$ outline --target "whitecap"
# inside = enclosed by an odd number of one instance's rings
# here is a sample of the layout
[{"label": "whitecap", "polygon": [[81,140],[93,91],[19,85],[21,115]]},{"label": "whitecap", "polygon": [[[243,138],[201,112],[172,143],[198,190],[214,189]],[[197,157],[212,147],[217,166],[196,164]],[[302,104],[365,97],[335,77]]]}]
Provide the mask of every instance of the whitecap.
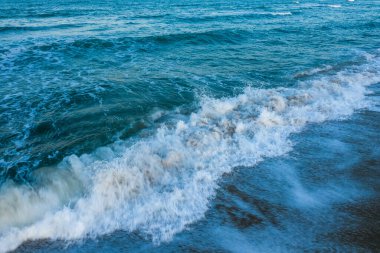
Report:
[{"label": "whitecap", "polygon": [[328,7],[333,8],[340,8],[343,6],[339,4],[331,4],[333,5],[328,5]]}]

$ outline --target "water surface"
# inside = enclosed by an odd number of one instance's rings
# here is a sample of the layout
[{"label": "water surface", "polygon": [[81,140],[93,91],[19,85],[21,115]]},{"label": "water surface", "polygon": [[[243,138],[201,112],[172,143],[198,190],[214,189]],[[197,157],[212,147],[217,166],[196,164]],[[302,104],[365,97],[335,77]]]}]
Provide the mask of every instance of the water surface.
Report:
[{"label": "water surface", "polygon": [[230,1],[79,1],[1,1],[0,6],[0,251],[32,252],[179,252],[234,252],[379,251],[379,213],[380,117],[379,113],[380,71],[380,5],[378,1]]}]

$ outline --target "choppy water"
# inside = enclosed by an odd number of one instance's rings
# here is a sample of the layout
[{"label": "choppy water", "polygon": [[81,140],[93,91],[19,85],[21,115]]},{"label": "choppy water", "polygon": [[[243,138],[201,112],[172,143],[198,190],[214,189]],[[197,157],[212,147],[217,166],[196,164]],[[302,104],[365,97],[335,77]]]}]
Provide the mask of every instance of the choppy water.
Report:
[{"label": "choppy water", "polygon": [[380,134],[380,3],[376,1],[179,1],[37,1],[14,1],[0,0],[0,251],[32,252],[234,252],[379,251]]}]

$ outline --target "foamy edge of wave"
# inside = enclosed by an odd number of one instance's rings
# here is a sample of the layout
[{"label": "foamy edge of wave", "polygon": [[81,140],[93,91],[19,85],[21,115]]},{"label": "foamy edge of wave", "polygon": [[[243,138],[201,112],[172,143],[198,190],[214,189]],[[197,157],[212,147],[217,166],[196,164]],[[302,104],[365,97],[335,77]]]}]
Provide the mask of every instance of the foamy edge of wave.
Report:
[{"label": "foamy edge of wave", "polygon": [[[283,156],[293,148],[288,135],[301,131],[307,123],[317,123],[349,116],[357,109],[369,106],[365,96],[369,85],[380,82],[380,58],[373,58],[369,63],[339,72],[335,75],[302,82],[295,88],[260,89],[246,88],[245,92],[237,97],[220,99],[204,98],[199,109],[186,120],[178,121],[174,129],[163,125],[154,136],[137,142],[130,147],[119,142],[109,147],[100,148],[93,153],[80,156],[73,155],[65,158],[58,167],[47,173],[45,168],[40,174],[41,187],[33,190],[22,186],[8,185],[0,190],[0,197],[5,200],[0,203],[0,252],[5,252],[15,249],[26,240],[51,239],[74,240],[106,234],[117,230],[136,231],[158,243],[169,240],[188,225],[202,218],[207,210],[210,201],[215,195],[219,180],[223,174],[231,172],[235,166],[253,166],[267,157]],[[13,221],[7,218],[14,217]]]}]

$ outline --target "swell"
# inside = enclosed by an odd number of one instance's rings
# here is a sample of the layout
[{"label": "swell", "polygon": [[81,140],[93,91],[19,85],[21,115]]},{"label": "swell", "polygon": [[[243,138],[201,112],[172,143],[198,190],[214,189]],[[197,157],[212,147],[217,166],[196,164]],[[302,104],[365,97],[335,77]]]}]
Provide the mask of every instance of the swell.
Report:
[{"label": "swell", "polygon": [[105,11],[106,10],[98,9],[72,9],[68,11],[69,10],[59,10],[47,12],[30,11],[28,12],[20,12],[20,10],[16,8],[11,8],[13,9],[1,9],[2,13],[0,15],[0,19],[6,19],[13,18],[11,19],[20,18],[33,18],[31,19],[40,18],[57,18],[55,17],[64,18],[75,17],[89,15],[97,15],[100,13],[104,13]]},{"label": "swell", "polygon": [[290,12],[286,11],[282,12],[278,12],[272,11],[274,12],[267,11],[257,12],[259,11],[251,12],[253,11],[248,11],[246,12],[224,12],[216,13],[213,15],[202,15],[189,17],[181,16],[177,16],[176,19],[180,21],[187,22],[201,22],[216,21],[220,21],[224,22],[227,20],[242,19],[275,18],[279,18],[282,16],[291,16],[294,14],[299,14],[299,12]]},{"label": "swell", "polygon": [[0,197],[4,200],[0,204],[0,252],[6,252],[14,249],[27,240],[51,239],[75,240],[107,234],[117,230],[137,232],[157,243],[170,240],[176,234],[203,217],[216,190],[221,176],[232,171],[237,166],[253,166],[265,158],[285,155],[293,148],[289,136],[302,130],[307,124],[342,119],[351,115],[356,110],[371,106],[365,95],[369,93],[367,86],[380,82],[380,57],[374,57],[365,64],[348,68],[334,74],[300,82],[295,88],[257,89],[247,87],[244,93],[236,97],[219,99],[204,98],[197,111],[188,116],[184,116],[173,125],[166,124],[159,128],[154,135],[135,141],[134,143],[119,141],[107,147],[102,147],[89,154],[68,156],[55,168],[42,168],[34,173],[37,180],[30,188],[9,183],[1,188]]},{"label": "swell", "polygon": [[0,27],[0,33],[3,32],[10,32],[15,31],[13,32],[22,31],[41,31],[53,29],[64,29],[80,27],[87,24],[59,24],[61,25],[45,26],[4,26]]},{"label": "swell", "polygon": [[[71,40],[62,41],[58,41],[36,45],[30,46],[25,48],[20,52],[33,52],[38,51],[47,52],[51,51],[55,52],[60,51],[66,52],[75,51],[79,49],[116,49],[114,50],[127,49],[134,45],[139,45],[144,51],[146,45],[167,46],[177,44],[181,45],[185,44],[192,45],[204,45],[235,44],[250,38],[252,34],[250,31],[237,29],[222,29],[220,30],[215,30],[193,33],[186,33],[164,34],[152,36],[136,37],[125,37],[109,39],[97,38],[91,38]],[[5,48],[0,54],[6,55],[10,53]],[[15,27],[11,28],[2,28],[6,30],[9,29],[25,29],[22,27]],[[40,28],[32,28],[36,30]],[[5,58],[9,60],[9,56]]]},{"label": "swell", "polygon": [[146,37],[147,38],[138,39],[137,38],[138,42],[149,42],[151,41],[163,45],[170,45],[176,43],[190,44],[194,45],[213,44],[235,44],[249,37],[251,34],[248,30],[230,29],[224,29],[222,30],[215,30],[198,33],[188,33],[172,34],[156,36]]},{"label": "swell", "polygon": [[152,36],[140,37],[125,37],[112,40],[96,39],[91,39],[77,40],[73,42],[68,44],[68,47],[89,48],[105,48],[116,47],[131,44],[131,43],[146,44],[153,43],[159,45],[171,45],[176,43],[181,44],[190,44],[194,45],[209,44],[224,44],[235,43],[239,40],[244,39],[250,36],[252,34],[250,32],[245,30],[231,29],[223,29],[221,30],[214,30],[202,32],[190,33],[185,33],[165,34]]}]

